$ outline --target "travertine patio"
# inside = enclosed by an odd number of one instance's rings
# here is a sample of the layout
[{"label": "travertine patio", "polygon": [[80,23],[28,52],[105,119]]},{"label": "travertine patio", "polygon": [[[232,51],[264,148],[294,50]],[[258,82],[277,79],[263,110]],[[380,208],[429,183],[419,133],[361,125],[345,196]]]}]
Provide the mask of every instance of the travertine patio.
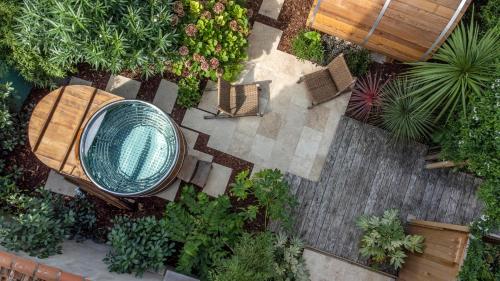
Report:
[{"label": "travertine patio", "polygon": [[181,125],[210,135],[209,146],[218,150],[248,161],[255,164],[254,171],[264,168],[277,168],[313,180],[318,179],[335,132],[340,117],[344,114],[349,98],[348,94],[310,110],[306,108],[310,104],[304,84],[295,84],[301,75],[320,69],[309,62],[300,62],[293,56],[277,50],[282,32],[269,26],[256,22],[250,37],[249,61],[239,82],[261,82],[264,97],[261,101],[264,117],[247,117],[236,119],[203,120],[203,116],[216,112],[217,96],[215,83],[209,83],[198,108],[188,110]]}]

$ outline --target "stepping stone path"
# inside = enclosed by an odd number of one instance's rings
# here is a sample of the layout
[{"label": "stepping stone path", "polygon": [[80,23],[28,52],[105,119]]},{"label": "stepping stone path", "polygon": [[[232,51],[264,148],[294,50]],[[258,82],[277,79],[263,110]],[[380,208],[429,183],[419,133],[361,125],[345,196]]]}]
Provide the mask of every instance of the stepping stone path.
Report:
[{"label": "stepping stone path", "polygon": [[[213,167],[209,175],[208,181],[203,191],[210,195],[215,197],[224,194],[233,169],[214,163]],[[177,98],[178,86],[168,80],[162,79],[154,97],[153,103],[168,114],[172,113]],[[119,76],[111,76],[107,84],[106,90],[127,99],[135,99],[139,91],[141,84],[139,81],[118,75]],[[54,171],[50,171],[45,188],[54,192],[73,197],[76,193],[78,186],[64,179],[63,176]],[[181,128],[188,144],[188,154],[206,162],[213,162],[213,156],[203,152],[193,149],[200,133],[188,128]],[[181,180],[176,180],[170,187],[156,196],[167,200],[174,201],[181,185]],[[86,85],[91,86],[92,82],[81,79],[77,77],[71,77],[69,85]]]},{"label": "stepping stone path", "polygon": [[277,20],[284,2],[284,0],[263,0],[259,10],[259,14],[269,17],[273,19]]}]

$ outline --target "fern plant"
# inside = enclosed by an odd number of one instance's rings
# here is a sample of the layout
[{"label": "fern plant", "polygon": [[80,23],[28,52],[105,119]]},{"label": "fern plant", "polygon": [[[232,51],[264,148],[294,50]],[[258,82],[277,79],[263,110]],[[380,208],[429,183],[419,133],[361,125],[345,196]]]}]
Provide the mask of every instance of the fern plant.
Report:
[{"label": "fern plant", "polygon": [[305,262],[302,257],[303,251],[303,245],[301,241],[295,238],[290,239],[289,237],[283,234],[274,235],[268,232],[264,232],[253,236],[249,234],[245,234],[235,247],[233,255],[231,258],[221,261],[214,270],[211,271],[211,280],[216,281],[231,281],[235,280],[242,281],[309,281],[309,274],[306,268]]},{"label": "fern plant", "polygon": [[357,220],[357,224],[364,232],[361,242],[360,252],[362,256],[367,257],[379,265],[388,262],[397,270],[403,266],[404,260],[407,256],[405,251],[422,253],[423,249],[423,245],[424,237],[417,235],[405,235],[403,228],[399,219],[399,212],[396,210],[386,210],[382,217],[372,216],[362,216]]},{"label": "fern plant", "polygon": [[214,199],[210,199],[207,194],[202,192],[198,194],[192,186],[185,186],[182,191],[180,199],[178,202],[171,203],[167,206],[165,216],[165,227],[169,234],[172,240],[182,243],[183,245],[179,255],[177,270],[184,273],[197,275],[204,279],[208,278],[209,271],[216,263],[225,258],[230,254],[229,249],[233,247],[244,232],[243,227],[245,217],[241,214],[232,212],[229,199],[225,194]]}]

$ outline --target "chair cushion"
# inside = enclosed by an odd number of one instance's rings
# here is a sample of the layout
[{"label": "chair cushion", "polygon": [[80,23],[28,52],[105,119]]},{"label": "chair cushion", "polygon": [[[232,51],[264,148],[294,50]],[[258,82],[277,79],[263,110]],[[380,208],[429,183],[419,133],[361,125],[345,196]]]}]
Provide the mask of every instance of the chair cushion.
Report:
[{"label": "chair cushion", "polygon": [[326,101],[330,99],[337,94],[338,91],[336,86],[330,75],[329,71],[325,69],[326,70],[321,70],[304,76],[304,82],[314,104],[320,103]]}]

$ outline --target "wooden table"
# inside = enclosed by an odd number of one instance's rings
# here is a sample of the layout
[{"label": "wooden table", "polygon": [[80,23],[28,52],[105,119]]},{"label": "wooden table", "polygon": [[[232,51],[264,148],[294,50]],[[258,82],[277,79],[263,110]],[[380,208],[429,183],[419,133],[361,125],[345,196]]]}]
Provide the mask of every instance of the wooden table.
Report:
[{"label": "wooden table", "polygon": [[80,85],[72,85],[59,88],[51,92],[38,103],[33,112],[29,124],[29,141],[34,154],[47,166],[61,174],[70,181],[77,184],[84,190],[92,195],[96,196],[119,208],[130,208],[126,202],[107,193],[94,186],[85,174],[81,166],[78,154],[79,138],[86,123],[93,113],[105,105],[123,98],[92,87]]}]

